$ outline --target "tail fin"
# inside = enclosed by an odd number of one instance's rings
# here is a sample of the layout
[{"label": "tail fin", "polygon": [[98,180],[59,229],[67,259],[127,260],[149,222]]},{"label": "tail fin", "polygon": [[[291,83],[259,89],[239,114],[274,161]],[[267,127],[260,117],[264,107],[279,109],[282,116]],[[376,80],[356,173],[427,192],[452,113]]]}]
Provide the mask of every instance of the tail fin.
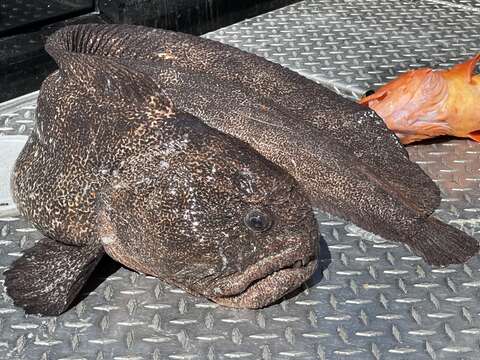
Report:
[{"label": "tail fin", "polygon": [[446,224],[432,217],[430,217],[421,227],[412,241],[407,243],[412,249],[416,253],[424,258],[426,262],[432,265],[446,266],[445,265],[465,262],[479,251],[479,244],[477,240],[454,227]]},{"label": "tail fin", "polygon": [[14,304],[23,308],[28,313],[37,313],[45,315],[58,315],[66,311],[78,294],[98,262],[104,253],[102,247],[83,247],[68,245],[46,238],[41,240],[33,247],[25,250],[23,255],[13,263],[9,270],[5,271],[5,285],[8,295],[14,300]]}]

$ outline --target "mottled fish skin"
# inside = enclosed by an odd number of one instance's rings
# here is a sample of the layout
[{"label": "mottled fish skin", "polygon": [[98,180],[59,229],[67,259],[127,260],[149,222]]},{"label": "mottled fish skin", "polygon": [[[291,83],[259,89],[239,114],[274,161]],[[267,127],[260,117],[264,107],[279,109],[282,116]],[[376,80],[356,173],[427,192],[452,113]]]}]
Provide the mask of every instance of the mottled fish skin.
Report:
[{"label": "mottled fish skin", "polygon": [[182,34],[134,26],[100,25],[83,25],[62,30],[49,39],[49,46],[108,58],[148,73],[183,110],[193,113],[209,125],[235,136],[248,143],[268,159],[288,170],[305,188],[313,204],[321,209],[349,220],[385,238],[406,243],[430,263],[443,265],[465,261],[478,250],[477,242],[463,233],[438,222],[430,216],[439,203],[439,189],[417,165],[409,161],[405,150],[376,114],[282,67],[255,56],[218,43]]},{"label": "mottled fish skin", "polygon": [[[72,50],[116,58],[135,67],[146,68],[149,74],[166,86],[166,90],[179,107],[191,112],[213,127],[218,128],[247,142],[271,160],[271,155],[264,153],[257,148],[257,134],[231,126],[232,122],[239,122],[243,119],[253,127],[259,127],[258,131],[267,132],[271,135],[275,131],[264,126],[270,123],[275,127],[288,127],[293,134],[303,129],[302,138],[309,137],[320,145],[326,137],[333,139],[369,168],[382,170],[382,178],[388,179],[393,190],[403,192],[403,197],[413,204],[423,216],[430,215],[440,204],[440,193],[438,188],[419,166],[409,161],[408,154],[397,138],[374,112],[346,99],[292,71],[262,58],[221,43],[185,34],[137,26],[119,25],[81,25],[60,31],[51,42],[55,46],[73,46]],[[226,101],[236,102],[226,120],[223,114],[217,114]],[[236,91],[245,93],[251,104],[246,104],[243,99],[235,99]],[[263,112],[268,120],[261,124],[255,121],[259,116]],[[277,111],[284,113],[287,117],[282,121],[277,115]],[[203,87],[208,91],[191,91],[192,88]],[[229,84],[234,90],[222,91]],[[313,198],[317,206],[322,207],[321,202]],[[294,152],[287,157],[298,158]],[[297,139],[293,138],[291,143],[296,145]],[[231,122],[224,124],[230,117]]]},{"label": "mottled fish skin", "polygon": [[[318,246],[318,230],[308,198],[299,184],[284,170],[266,159],[240,140],[210,127],[188,113],[178,111],[149,76],[102,57],[73,53],[47,45],[47,50],[61,67],[42,83],[38,101],[36,127],[16,163],[12,180],[15,199],[19,209],[46,237],[62,244],[89,249],[96,255],[100,247],[114,259],[135,270],[159,277],[194,294],[205,296],[227,306],[256,308],[268,305],[304,282],[316,269]],[[30,303],[36,294],[29,294],[27,285],[22,282],[22,269],[28,269],[28,279],[38,259],[30,256],[16,263],[8,273],[6,283],[15,303],[37,312],[42,310]],[[73,297],[60,294],[61,306],[44,305],[50,315],[65,311],[66,304]],[[42,242],[50,260],[55,252],[53,241]],[[252,228],[251,219],[259,216],[264,220],[254,222],[258,228]],[[79,268],[76,274],[90,273]],[[73,275],[68,281],[78,281]],[[97,264],[89,260],[82,263]]]}]

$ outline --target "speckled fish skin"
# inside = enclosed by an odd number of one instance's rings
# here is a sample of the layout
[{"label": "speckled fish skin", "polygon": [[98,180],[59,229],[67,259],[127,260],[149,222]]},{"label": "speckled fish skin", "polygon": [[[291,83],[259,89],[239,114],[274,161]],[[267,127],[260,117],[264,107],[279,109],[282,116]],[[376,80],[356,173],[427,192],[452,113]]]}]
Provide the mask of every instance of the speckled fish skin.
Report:
[{"label": "speckled fish skin", "polygon": [[[47,49],[61,67],[45,80],[39,93],[36,127],[17,161],[12,180],[15,200],[19,209],[47,238],[14,263],[6,275],[6,286],[15,303],[32,312],[59,314],[67,309],[74,296],[60,293],[63,288],[78,292],[100,256],[105,252],[119,262],[135,270],[156,276],[193,294],[205,296],[226,306],[256,308],[268,305],[304,282],[317,267],[318,231],[309,200],[300,185],[284,170],[266,159],[240,140],[211,128],[190,114],[178,110],[149,76],[104,58],[69,52],[46,45]],[[265,218],[253,230],[250,222],[252,212]]]},{"label": "speckled fish skin", "polygon": [[[72,45],[78,52],[91,52],[127,63],[133,67],[144,69],[156,80],[165,85],[165,90],[176,102],[180,108],[189,111],[211,126],[220,129],[245,141],[258,150],[258,136],[264,133],[273,134],[280,127],[287,131],[290,138],[299,131],[303,133],[291,142],[307,136],[316,144],[332,139],[369,168],[381,169],[382,177],[404,192],[403,196],[413,203],[422,214],[430,215],[440,202],[439,189],[418,166],[409,161],[407,152],[394,135],[374,112],[346,99],[292,71],[254,55],[214,41],[184,34],[138,26],[118,25],[81,25],[67,28],[57,34],[50,40],[52,45],[61,47]],[[268,158],[281,155],[260,152]],[[291,166],[286,162],[281,165],[291,171]],[[225,107],[224,102],[231,102]]]},{"label": "speckled fish skin", "polygon": [[478,251],[477,241],[454,228],[442,223],[430,216],[440,201],[439,190],[419,166],[409,161],[407,153],[395,136],[375,113],[339,96],[317,84],[289,70],[253,55],[219,43],[183,34],[134,26],[102,25],[82,25],[62,30],[50,39],[51,46],[108,58],[146,72],[160,84],[179,107],[197,116],[209,125],[245,141],[267,158],[289,171],[307,191],[313,204],[321,209],[349,220],[370,231],[389,239],[406,243],[429,263],[440,265],[464,262]]}]

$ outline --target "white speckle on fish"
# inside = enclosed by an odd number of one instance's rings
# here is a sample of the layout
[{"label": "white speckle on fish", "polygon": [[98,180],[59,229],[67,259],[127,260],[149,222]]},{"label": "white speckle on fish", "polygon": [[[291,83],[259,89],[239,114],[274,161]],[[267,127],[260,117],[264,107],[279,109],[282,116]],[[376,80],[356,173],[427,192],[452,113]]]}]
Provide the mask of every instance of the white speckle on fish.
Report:
[{"label": "white speckle on fish", "polygon": [[164,170],[168,169],[170,165],[169,164],[167,161],[162,161],[164,160],[160,161],[159,166],[160,170]]},{"label": "white speckle on fish", "polygon": [[103,235],[105,236],[101,236],[101,242],[106,245],[111,244],[115,242],[115,237],[110,235]]},{"label": "white speckle on fish", "polygon": [[228,264],[228,260],[223,252],[223,248],[221,245],[219,248],[219,254],[221,258],[222,262],[222,266],[221,271],[225,270]]}]

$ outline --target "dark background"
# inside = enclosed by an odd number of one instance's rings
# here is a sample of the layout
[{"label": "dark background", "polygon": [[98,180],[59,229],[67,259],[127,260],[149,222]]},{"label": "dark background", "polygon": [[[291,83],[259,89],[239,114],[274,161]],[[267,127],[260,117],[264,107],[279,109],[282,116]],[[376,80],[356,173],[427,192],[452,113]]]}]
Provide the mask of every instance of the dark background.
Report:
[{"label": "dark background", "polygon": [[55,69],[55,65],[43,49],[46,37],[57,29],[68,24],[87,23],[120,23],[144,25],[190,33],[199,35],[298,1],[299,0],[54,0],[0,0],[0,102],[37,90],[45,77]]}]

